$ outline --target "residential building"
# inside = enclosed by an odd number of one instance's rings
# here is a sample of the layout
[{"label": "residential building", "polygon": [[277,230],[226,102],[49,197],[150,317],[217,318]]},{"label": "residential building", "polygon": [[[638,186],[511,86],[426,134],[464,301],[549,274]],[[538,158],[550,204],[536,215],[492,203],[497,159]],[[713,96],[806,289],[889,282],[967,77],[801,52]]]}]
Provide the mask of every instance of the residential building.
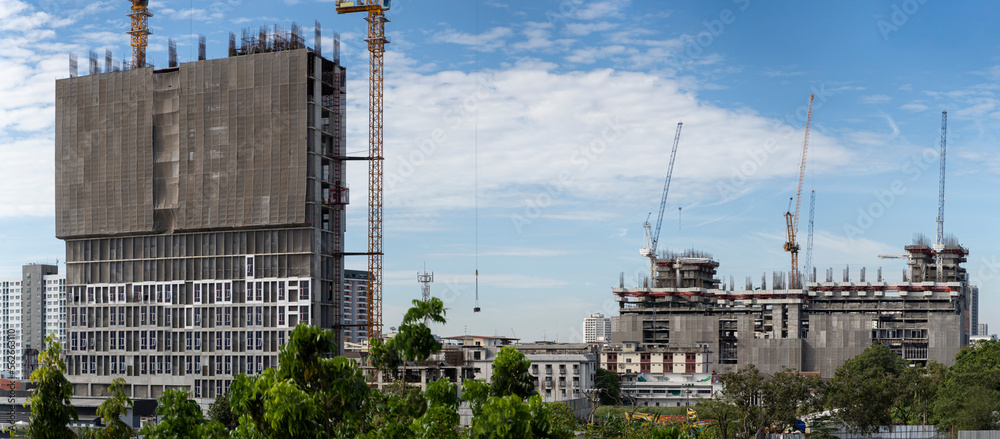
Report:
[{"label": "residential building", "polygon": [[56,235],[66,243],[68,329],[67,376],[78,397],[102,396],[114,378],[125,377],[132,398],[158,398],[166,389],[185,388],[204,406],[225,392],[236,374],[257,374],[278,364],[278,351],[298,322],[335,330],[337,346],[343,346],[342,308],[345,206],[348,201],[345,170],[345,70],[336,59],[327,59],[305,45],[295,31],[232,39],[228,58],[195,61],[159,69],[149,67],[72,77],[55,81]]},{"label": "residential building", "polygon": [[599,313],[596,313],[584,319],[583,326],[584,343],[589,343],[606,342],[610,341],[611,335],[611,318]]},{"label": "residential building", "polygon": [[0,294],[2,301],[0,308],[3,316],[4,344],[6,348],[2,350],[2,364],[3,376],[24,380],[28,379],[32,371],[37,368],[37,358],[40,351],[45,348],[44,341],[49,334],[53,334],[59,343],[65,345],[66,335],[66,292],[65,275],[58,274],[58,267],[54,265],[38,264],[23,265],[21,277],[0,279]]},{"label": "residential building", "polygon": [[979,323],[977,326],[977,330],[976,335],[989,335],[988,324],[986,323]]},{"label": "residential building", "polygon": [[368,340],[367,326],[368,322],[368,304],[367,300],[368,272],[356,270],[344,270],[344,283],[342,307],[342,315],[343,339],[344,343],[352,343],[365,344]]},{"label": "residential building", "polygon": [[636,405],[659,406],[677,406],[695,404],[699,398],[710,398],[717,390],[716,377],[711,349],[707,344],[690,347],[669,347],[645,346],[636,343],[610,344],[601,348],[600,363],[601,368],[618,373],[621,377],[622,395]]},{"label": "residential building", "polygon": [[584,343],[566,343],[539,342],[535,343],[518,344],[516,348],[531,362],[530,371],[534,381],[535,388],[546,402],[565,401],[586,398],[594,386],[598,361],[596,349],[591,345]]}]

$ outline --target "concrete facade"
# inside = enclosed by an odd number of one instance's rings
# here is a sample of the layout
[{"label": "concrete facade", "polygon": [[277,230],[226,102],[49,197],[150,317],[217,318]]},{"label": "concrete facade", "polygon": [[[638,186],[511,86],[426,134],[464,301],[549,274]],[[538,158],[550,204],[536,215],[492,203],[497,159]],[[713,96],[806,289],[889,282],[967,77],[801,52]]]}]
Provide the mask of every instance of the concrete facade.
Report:
[{"label": "concrete facade", "polygon": [[147,68],[63,79],[56,82],[56,234],[66,242],[68,307],[67,375],[77,396],[101,396],[115,377],[126,377],[133,398],[158,398],[166,388],[187,388],[203,406],[227,389],[236,373],[256,374],[278,363],[278,350],[296,324],[305,322],[336,330],[338,346],[343,346],[344,239],[345,207],[349,199],[345,181],[345,68],[307,48],[294,38],[282,44],[248,40],[227,58],[186,63],[166,69]]},{"label": "concrete facade", "polygon": [[368,271],[344,270],[344,286],[342,308],[343,339],[345,343],[367,343],[368,338],[367,327],[368,320],[367,315],[368,310],[367,293]]},{"label": "concrete facade", "polygon": [[597,352],[593,346],[583,343],[528,343],[516,345],[517,350],[523,353],[531,363],[529,371],[533,378],[536,391],[548,402],[573,400],[586,397],[594,387],[596,372],[599,362]]},{"label": "concrete facade", "polygon": [[734,371],[745,365],[754,364],[764,373],[773,374],[787,367],[806,372],[817,372],[824,378],[831,378],[839,366],[874,343],[886,344],[905,359],[922,364],[932,359],[951,365],[958,350],[969,342],[967,313],[970,287],[962,264],[968,251],[957,244],[934,248],[920,243],[905,247],[910,255],[907,279],[898,283],[874,282],[811,282],[803,290],[769,289],[726,290],[714,276],[719,263],[702,254],[676,255],[654,261],[652,288],[613,288],[621,316],[612,318],[612,344],[632,343],[643,348],[688,348],[692,346],[707,346],[716,353],[712,369],[719,373]]}]

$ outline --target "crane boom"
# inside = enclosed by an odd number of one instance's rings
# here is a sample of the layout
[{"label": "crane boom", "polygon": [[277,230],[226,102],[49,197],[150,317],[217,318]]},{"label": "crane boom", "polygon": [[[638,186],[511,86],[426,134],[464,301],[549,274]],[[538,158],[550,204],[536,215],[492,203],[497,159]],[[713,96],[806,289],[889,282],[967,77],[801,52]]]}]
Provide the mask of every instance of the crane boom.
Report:
[{"label": "crane boom", "polygon": [[148,26],[148,18],[153,16],[148,10],[148,0],[131,0],[132,7],[129,16],[131,17],[130,42],[133,50],[132,59],[132,69],[146,67],[146,50],[148,42],[148,37],[151,33]]},{"label": "crane boom", "polygon": [[791,267],[789,287],[794,289],[799,287],[798,276],[798,254],[799,246],[796,242],[796,238],[799,216],[801,201],[801,196],[807,159],[808,147],[810,132],[811,118],[814,95],[810,95],[801,160],[799,173],[798,186],[795,201],[795,210],[793,215],[791,212],[786,213],[787,233],[788,239],[783,248],[791,253]]},{"label": "crane boom", "polygon": [[[657,246],[663,218],[674,165],[679,143],[680,136],[683,123],[679,122],[677,126],[664,184],[664,188],[661,199],[655,231],[649,238],[649,249],[643,249],[640,253],[655,259]],[[649,226],[648,219],[644,227],[648,232]]]},{"label": "crane boom", "polygon": [[367,12],[368,31],[367,38],[370,59],[369,86],[369,200],[368,290],[367,292],[369,305],[367,312],[369,338],[380,338],[382,329],[382,279],[383,257],[382,229],[383,197],[383,61],[385,46],[389,42],[385,35],[384,26],[389,20],[386,14],[390,6],[390,0],[370,0],[348,1],[337,0],[335,11],[339,14],[358,12]]},{"label": "crane boom", "polygon": [[943,224],[944,218],[945,186],[946,141],[947,123],[947,111],[942,111],[941,127],[940,156],[940,177],[937,224],[937,243],[939,247],[944,244],[944,233]]}]

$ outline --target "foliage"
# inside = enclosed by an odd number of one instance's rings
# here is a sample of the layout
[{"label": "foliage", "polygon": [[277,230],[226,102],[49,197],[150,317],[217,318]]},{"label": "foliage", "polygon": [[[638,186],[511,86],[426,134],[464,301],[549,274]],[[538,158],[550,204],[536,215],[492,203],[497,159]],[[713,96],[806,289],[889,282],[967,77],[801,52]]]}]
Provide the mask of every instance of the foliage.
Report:
[{"label": "foliage", "polygon": [[578,422],[577,417],[569,406],[561,402],[547,403],[549,413],[550,421],[554,428],[557,428],[561,430],[574,431]]},{"label": "foliage", "polygon": [[453,439],[459,437],[459,423],[460,419],[457,410],[460,402],[457,395],[456,386],[446,378],[430,382],[424,394],[427,401],[427,409],[422,416],[412,422],[410,427],[417,439],[432,438]]},{"label": "foliage", "polygon": [[38,355],[38,368],[30,374],[30,380],[37,386],[27,401],[30,406],[31,414],[31,419],[26,432],[28,437],[41,439],[48,438],[70,438],[76,436],[68,426],[71,421],[78,420],[77,412],[71,404],[71,398],[73,394],[73,388],[71,384],[65,377],[66,366],[61,357],[61,346],[53,334],[49,334],[45,339],[46,348]]},{"label": "foliage", "polygon": [[[822,383],[817,376],[804,376],[793,370],[787,369],[777,373],[769,380],[752,364],[733,372],[725,374],[721,377],[725,385],[719,400],[733,406],[737,414],[738,424],[738,433],[743,436],[755,436],[766,430],[781,430],[795,420],[796,416],[817,404],[816,395],[822,389]],[[712,407],[715,411],[731,416],[724,407]],[[729,434],[729,425],[723,428],[717,425],[720,434]]]},{"label": "foliage", "polygon": [[435,352],[441,350],[441,344],[437,341],[424,321],[446,324],[445,314],[446,310],[440,298],[432,297],[427,301],[413,300],[413,306],[406,313],[396,335],[387,341],[376,339],[370,339],[370,347],[369,364],[385,374],[394,373],[401,368],[403,377],[405,382],[407,362],[412,361],[418,363],[424,362]]},{"label": "foliage", "polygon": [[158,422],[147,424],[140,430],[139,434],[149,439],[161,439],[178,438],[182,439],[213,438],[222,438],[227,436],[225,428],[217,421],[206,422],[198,405],[193,401],[189,399],[189,393],[184,389],[167,389],[158,400],[158,405],[156,412],[159,418]]},{"label": "foliage", "polygon": [[473,417],[470,428],[470,438],[486,438],[509,439],[532,438],[571,438],[573,432],[550,423],[550,411],[539,395],[534,395],[526,401],[513,394],[503,396],[490,396],[482,405],[479,412]]},{"label": "foliage", "polygon": [[521,399],[527,398],[535,393],[533,379],[529,372],[530,362],[524,355],[513,347],[503,347],[497,354],[493,362],[492,391],[492,396],[503,396],[514,395]]},{"label": "foliage", "polygon": [[230,394],[227,392],[226,394],[217,396],[215,401],[210,406],[207,414],[209,419],[217,421],[230,430],[235,429],[238,424],[238,417],[234,414],[230,405],[229,398]]},{"label": "foliage", "polygon": [[836,372],[828,387],[828,403],[833,407],[838,408],[837,417],[844,422],[852,433],[866,435],[873,433],[882,426],[891,424],[893,420],[892,411],[896,407],[902,381],[899,377],[907,366],[906,362],[885,345],[873,345],[857,356],[845,362]]},{"label": "foliage", "polygon": [[933,421],[940,429],[954,428],[962,430],[985,430],[1000,429],[1000,390],[1000,340],[987,340],[965,347],[956,355],[955,364],[948,369],[937,392],[935,400],[932,405]]},{"label": "foliage", "polygon": [[596,372],[595,381],[595,387],[599,390],[600,405],[618,405],[622,403],[621,396],[621,380],[620,375],[615,372],[598,368]]},{"label": "foliage", "polygon": [[703,433],[720,439],[726,439],[735,438],[738,430],[741,413],[734,404],[720,400],[706,400],[698,403],[695,408],[701,418],[710,420]]},{"label": "foliage", "polygon": [[129,438],[134,436],[134,429],[119,418],[127,413],[128,409],[133,407],[133,402],[128,396],[125,391],[126,381],[120,377],[113,380],[108,390],[110,394],[108,398],[103,401],[96,410],[97,415],[100,416],[105,425],[103,437],[109,439]]},{"label": "foliage", "polygon": [[301,323],[292,332],[288,342],[279,349],[279,369],[271,368],[256,376],[238,375],[230,388],[230,402],[233,410],[240,413],[239,424],[233,433],[233,437],[272,438],[300,437],[304,435],[316,437],[337,437],[354,436],[364,424],[363,407],[369,391],[361,372],[354,361],[341,356],[330,358],[335,348],[331,331]]}]

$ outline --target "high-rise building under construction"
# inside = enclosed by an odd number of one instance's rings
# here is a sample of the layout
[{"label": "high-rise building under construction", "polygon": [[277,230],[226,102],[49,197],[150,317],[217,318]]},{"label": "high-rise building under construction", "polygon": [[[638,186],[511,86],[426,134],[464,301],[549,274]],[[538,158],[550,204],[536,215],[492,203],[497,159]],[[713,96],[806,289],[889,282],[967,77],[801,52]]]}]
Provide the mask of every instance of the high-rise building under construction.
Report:
[{"label": "high-rise building under construction", "polygon": [[343,275],[345,208],[348,198],[345,171],[345,71],[335,56],[332,60],[305,46],[296,32],[261,33],[259,38],[245,35],[239,46],[231,39],[228,58],[183,63],[158,70],[150,67],[72,77],[56,81],[56,234],[66,242],[67,325],[66,373],[78,397],[107,395],[107,387],[116,377],[125,377],[134,398],[157,398],[168,388],[187,388],[201,403],[224,392],[237,373],[255,374],[277,365],[279,348],[299,321],[340,330]]}]

